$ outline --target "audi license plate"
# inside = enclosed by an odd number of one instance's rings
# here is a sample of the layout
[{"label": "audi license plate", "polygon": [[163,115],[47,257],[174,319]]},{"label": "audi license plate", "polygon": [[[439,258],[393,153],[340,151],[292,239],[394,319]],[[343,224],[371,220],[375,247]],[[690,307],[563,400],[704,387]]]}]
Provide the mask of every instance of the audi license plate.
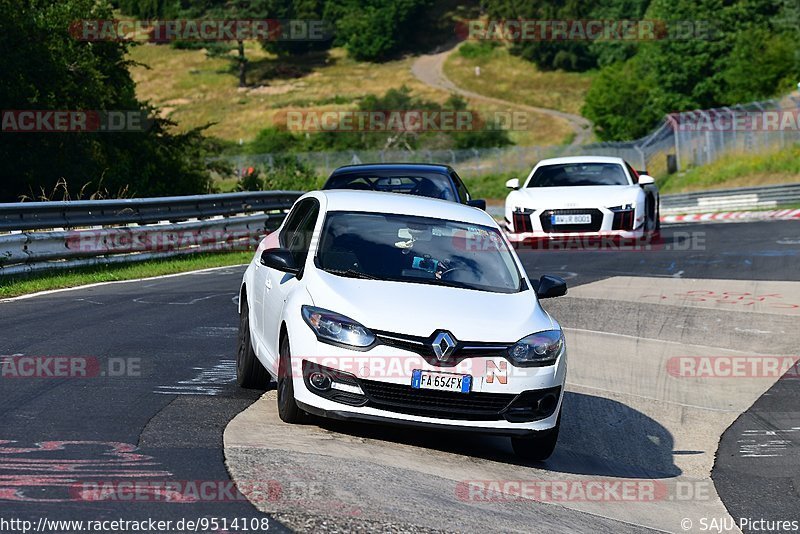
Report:
[{"label": "audi license plate", "polygon": [[413,370],[412,375],[411,387],[415,389],[423,389],[469,393],[471,389],[472,379],[471,375],[465,375],[417,370]]},{"label": "audi license plate", "polygon": [[551,215],[551,225],[561,225],[584,224],[591,224],[591,214],[562,214],[560,215]]}]

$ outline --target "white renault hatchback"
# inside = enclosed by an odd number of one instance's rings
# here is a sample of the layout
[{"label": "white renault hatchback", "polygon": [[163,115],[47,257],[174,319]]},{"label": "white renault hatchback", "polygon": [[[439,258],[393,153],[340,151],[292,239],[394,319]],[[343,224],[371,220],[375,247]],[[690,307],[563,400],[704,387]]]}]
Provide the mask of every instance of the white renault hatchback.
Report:
[{"label": "white renault hatchback", "polygon": [[287,423],[299,422],[307,413],[336,419],[477,431],[510,436],[517,455],[542,461],[551,455],[557,441],[567,364],[565,341],[559,324],[540,306],[538,299],[563,295],[567,285],[560,278],[544,276],[534,284],[528,279],[518,257],[492,218],[485,211],[447,201],[377,192],[335,190],[311,192],[299,198],[279,229],[265,238],[244,275],[240,295],[240,317],[237,380],[242,387],[266,387],[270,375],[277,377],[278,415]]}]

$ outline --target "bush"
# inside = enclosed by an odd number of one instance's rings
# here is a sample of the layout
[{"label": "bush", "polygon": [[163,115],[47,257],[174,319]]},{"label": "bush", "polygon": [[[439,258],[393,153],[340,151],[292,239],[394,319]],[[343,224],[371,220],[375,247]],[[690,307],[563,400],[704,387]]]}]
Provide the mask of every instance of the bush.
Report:
[{"label": "bush", "polygon": [[407,48],[409,38],[420,21],[425,9],[432,4],[432,0],[328,0],[325,6],[324,19],[336,21],[336,44],[344,46],[353,58],[360,61],[379,61],[389,59]]},{"label": "bush", "polygon": [[491,57],[493,55],[494,51],[500,44],[495,41],[484,41],[472,42],[468,41],[461,45],[458,50],[459,55],[468,59],[482,59]]},{"label": "bush", "polygon": [[294,134],[288,131],[274,127],[270,127],[261,130],[253,141],[248,144],[247,148],[247,152],[251,154],[275,153],[280,153],[291,152],[297,149],[300,141]]},{"label": "bush", "polygon": [[663,115],[661,111],[653,108],[653,94],[657,89],[637,60],[623,63],[618,63],[602,70],[593,82],[587,94],[582,113],[595,124],[595,132],[602,140],[620,140],[635,139],[647,134]]},{"label": "bush", "polygon": [[237,190],[242,191],[275,190],[309,190],[318,189],[322,184],[322,178],[307,164],[298,160],[294,155],[280,155],[273,157],[272,167],[267,166],[262,169],[254,168],[247,169],[237,184]]}]

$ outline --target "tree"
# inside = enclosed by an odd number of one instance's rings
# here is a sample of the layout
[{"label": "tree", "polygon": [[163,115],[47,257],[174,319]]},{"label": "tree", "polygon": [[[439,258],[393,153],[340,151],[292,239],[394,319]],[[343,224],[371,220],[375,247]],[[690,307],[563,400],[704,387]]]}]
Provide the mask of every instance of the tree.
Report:
[{"label": "tree", "polygon": [[[233,20],[235,21],[250,20],[265,20],[275,16],[274,2],[270,0],[202,0],[171,8],[173,12],[178,17],[189,19]],[[235,48],[236,52],[235,63],[239,87],[247,87],[247,75],[248,61],[243,40],[239,39],[232,43],[223,42],[203,43],[209,56],[221,56],[228,57],[230,51]]]},{"label": "tree", "polygon": [[768,0],[732,0],[724,3],[717,0],[653,0],[645,17],[650,20],[679,21],[694,21],[694,33],[641,43],[633,57],[623,66],[616,64],[603,69],[587,95],[584,114],[595,122],[597,135],[604,140],[620,140],[638,136],[654,126],[667,113],[734,105],[743,102],[767,98],[786,91],[797,81],[791,79],[798,71],[796,27],[780,25],[786,14],[784,6]]},{"label": "tree", "polygon": [[[514,19],[548,21],[607,21],[638,20],[642,18],[650,0],[602,0],[591,2],[576,0],[487,0],[486,6],[490,19]],[[602,40],[557,40],[544,39],[516,42],[512,48],[513,53],[535,63],[542,70],[584,71],[626,59],[635,53],[635,43],[622,41]]]},{"label": "tree", "polygon": [[[103,190],[113,193],[123,190],[141,195],[190,194],[208,192],[211,184],[205,161],[209,151],[214,150],[198,129],[178,136],[169,132],[171,122],[154,117],[151,127],[143,132],[105,133],[1,133],[0,154],[0,200],[14,201],[24,194],[37,196],[41,189],[50,190],[59,179],[68,184],[64,193],[73,198]],[[81,42],[69,34],[70,24],[79,19],[112,19],[113,15],[110,8],[93,0],[0,0],[0,49],[13,52],[0,55],[0,101],[3,109],[22,110],[119,110],[145,112],[155,117],[156,111],[137,99],[125,56],[127,44],[113,41]]]},{"label": "tree", "polygon": [[378,61],[385,60],[406,49],[409,44],[408,39],[414,32],[414,28],[420,24],[426,9],[432,5],[432,0],[327,0],[324,11],[324,19],[335,21],[336,31],[336,44],[344,46],[353,58],[360,61]]}]

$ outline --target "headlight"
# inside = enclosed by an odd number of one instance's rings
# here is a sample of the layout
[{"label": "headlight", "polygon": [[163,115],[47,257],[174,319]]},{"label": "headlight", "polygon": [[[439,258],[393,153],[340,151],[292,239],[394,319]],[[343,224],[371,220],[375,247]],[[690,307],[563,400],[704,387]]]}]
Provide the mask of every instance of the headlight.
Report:
[{"label": "headlight", "polygon": [[634,204],[629,203],[624,205],[616,206],[608,208],[610,211],[615,212],[626,211],[634,209]]},{"label": "headlight", "polygon": [[347,317],[325,309],[303,305],[302,310],[303,318],[315,333],[320,341],[338,343],[361,348],[368,347],[374,343],[375,337],[370,331],[358,323]]},{"label": "headlight", "polygon": [[540,366],[553,364],[560,355],[562,355],[565,349],[565,342],[563,334],[560,330],[549,330],[530,335],[519,341],[509,349],[509,356],[514,365],[524,367]]}]

